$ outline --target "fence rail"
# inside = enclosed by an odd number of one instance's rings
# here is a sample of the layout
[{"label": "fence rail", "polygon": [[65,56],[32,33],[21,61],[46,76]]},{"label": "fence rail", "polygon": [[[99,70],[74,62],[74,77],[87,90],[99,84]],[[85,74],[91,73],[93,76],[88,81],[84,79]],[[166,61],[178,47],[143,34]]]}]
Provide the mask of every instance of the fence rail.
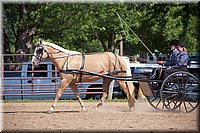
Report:
[{"label": "fence rail", "polygon": [[[2,56],[4,60],[5,61],[1,63],[2,67],[1,73],[2,73],[1,77],[2,81],[1,92],[1,96],[5,99],[50,99],[54,98],[60,86],[60,81],[59,72],[57,68],[51,63],[53,62],[42,62],[40,66],[36,68],[30,63],[30,56],[33,56],[33,54],[1,54],[1,58]],[[93,83],[81,83],[77,84],[80,94],[82,98],[87,98],[91,96],[89,95],[101,95],[102,93],[102,82],[95,82]],[[67,86],[63,94],[63,98],[66,99],[70,99],[73,97],[75,98],[73,91],[69,88]],[[28,58],[29,60],[25,62],[22,61],[24,60],[20,60],[20,62],[15,62],[14,58],[18,58],[23,57]],[[9,56],[10,60],[6,60]]]}]

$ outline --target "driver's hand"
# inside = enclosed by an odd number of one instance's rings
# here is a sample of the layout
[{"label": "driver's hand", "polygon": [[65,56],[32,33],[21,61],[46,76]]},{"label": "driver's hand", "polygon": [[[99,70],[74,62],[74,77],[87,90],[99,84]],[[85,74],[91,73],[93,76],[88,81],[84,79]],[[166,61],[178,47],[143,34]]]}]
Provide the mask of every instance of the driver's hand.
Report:
[{"label": "driver's hand", "polygon": [[157,61],[157,63],[161,65],[165,64],[165,61]]}]

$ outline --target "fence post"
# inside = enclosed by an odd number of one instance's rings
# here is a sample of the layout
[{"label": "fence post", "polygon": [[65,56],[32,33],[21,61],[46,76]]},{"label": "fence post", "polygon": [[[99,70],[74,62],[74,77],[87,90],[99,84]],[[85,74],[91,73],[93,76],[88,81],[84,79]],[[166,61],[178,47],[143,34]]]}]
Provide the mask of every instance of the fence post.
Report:
[{"label": "fence post", "polygon": [[121,39],[120,42],[120,56],[123,56],[123,39]]},{"label": "fence post", "polygon": [[110,83],[109,88],[109,92],[108,99],[111,100],[112,100],[113,92],[114,84],[115,80],[114,80]]}]

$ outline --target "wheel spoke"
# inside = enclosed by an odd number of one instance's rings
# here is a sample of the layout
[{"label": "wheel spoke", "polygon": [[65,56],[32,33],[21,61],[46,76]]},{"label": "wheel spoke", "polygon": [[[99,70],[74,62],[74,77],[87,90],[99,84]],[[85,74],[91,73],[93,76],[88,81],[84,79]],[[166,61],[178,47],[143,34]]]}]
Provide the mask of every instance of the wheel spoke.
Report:
[{"label": "wheel spoke", "polygon": [[179,113],[181,110],[181,103],[179,107]]},{"label": "wheel spoke", "polygon": [[187,75],[187,76],[184,88],[186,88],[186,86],[189,80],[189,75]]},{"label": "wheel spoke", "polygon": [[194,82],[195,84],[195,80],[190,80],[193,81],[189,83],[189,84],[185,89],[186,91],[189,87],[193,86]]},{"label": "wheel spoke", "polygon": [[178,88],[181,88],[179,81],[178,76],[176,76],[176,80],[177,82]]},{"label": "wheel spoke", "polygon": [[189,101],[197,102],[198,100],[197,101],[187,96],[186,96],[184,100],[187,99]]},{"label": "wheel spoke", "polygon": [[[172,86],[175,86],[176,87],[176,89],[179,89],[179,87],[178,88],[176,84],[172,84]],[[171,79],[171,77],[169,79],[171,81],[171,83],[174,83],[174,81]],[[172,88],[170,87],[170,88]],[[170,82],[169,82],[170,83]]]},{"label": "wheel spoke", "polygon": [[170,104],[169,100],[165,100],[167,101],[167,104],[164,103],[167,108],[170,108]]},{"label": "wheel spoke", "polygon": [[191,107],[194,108],[194,106],[189,102],[188,102]]},{"label": "wheel spoke", "polygon": [[151,106],[158,110],[163,110],[163,106],[162,108],[163,105],[162,105],[160,97],[148,97],[147,100],[150,104]]},{"label": "wheel spoke", "polygon": [[159,104],[161,100],[161,98],[156,105],[157,108]]},{"label": "wheel spoke", "polygon": [[157,98],[155,96],[153,100],[150,100],[150,102],[152,102],[156,100]]},{"label": "wheel spoke", "polygon": [[[181,101],[177,101],[177,100],[175,101],[175,100],[167,100],[168,102],[167,102],[168,104],[164,103],[167,108],[171,110],[173,110],[176,109],[177,107],[179,107],[180,104],[181,104]],[[178,102],[180,102],[179,104]],[[172,105],[170,106],[170,105]],[[171,108],[170,108],[171,107]]]},{"label": "wheel spoke", "polygon": [[178,101],[173,101],[175,109],[176,108],[180,105],[179,103],[177,106]]},{"label": "wheel spoke", "polygon": [[184,100],[183,102],[186,112],[188,112],[187,109],[185,102]]},{"label": "wheel spoke", "polygon": [[[172,95],[168,94],[169,96],[163,98],[168,99],[179,95],[176,94],[178,93]],[[167,94],[166,93],[166,95],[167,95]]]}]

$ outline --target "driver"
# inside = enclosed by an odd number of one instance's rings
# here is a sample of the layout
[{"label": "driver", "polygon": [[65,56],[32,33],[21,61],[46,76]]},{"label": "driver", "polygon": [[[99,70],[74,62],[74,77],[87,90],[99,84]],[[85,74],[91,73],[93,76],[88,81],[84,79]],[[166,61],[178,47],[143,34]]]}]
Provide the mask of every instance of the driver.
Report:
[{"label": "driver", "polygon": [[169,68],[165,70],[164,71],[164,78],[165,78],[170,74],[177,71],[187,71],[188,57],[189,57],[187,51],[186,46],[184,42],[179,42],[178,45],[177,50],[178,48],[179,54],[178,53],[177,58],[176,63]]},{"label": "driver", "polygon": [[168,66],[172,66],[176,64],[177,56],[179,52],[177,48],[179,43],[179,41],[177,40],[172,40],[170,43],[170,49],[169,56],[168,60],[164,61],[157,61],[158,64]]},{"label": "driver", "polygon": [[[166,66],[171,66],[175,65],[177,60],[177,56],[179,52],[177,48],[179,43],[179,41],[177,40],[171,40],[170,45],[169,43],[170,47],[169,58],[165,61],[157,61],[158,64]],[[154,69],[152,73],[152,77],[151,75],[150,79],[159,79],[161,76],[162,72],[162,68],[156,68],[158,69]]]}]

